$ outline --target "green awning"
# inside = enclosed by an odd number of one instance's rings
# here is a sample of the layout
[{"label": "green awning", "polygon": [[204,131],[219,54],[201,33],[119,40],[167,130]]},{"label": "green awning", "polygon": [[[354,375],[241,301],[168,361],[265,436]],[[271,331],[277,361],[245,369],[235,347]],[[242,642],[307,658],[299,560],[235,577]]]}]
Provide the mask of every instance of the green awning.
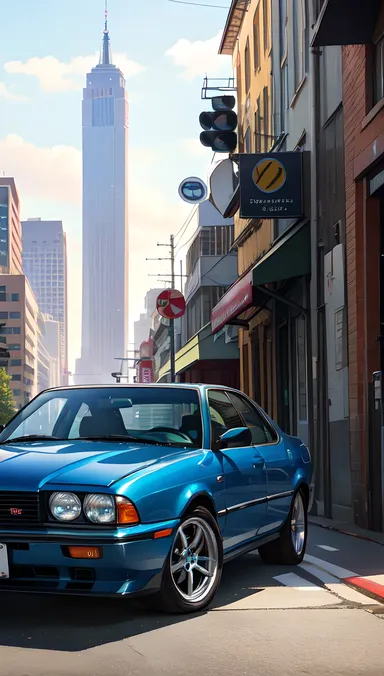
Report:
[{"label": "green awning", "polygon": [[256,265],[253,269],[253,286],[260,286],[310,274],[311,268],[310,233],[310,224],[307,222],[292,227],[277,240],[270,250]]}]

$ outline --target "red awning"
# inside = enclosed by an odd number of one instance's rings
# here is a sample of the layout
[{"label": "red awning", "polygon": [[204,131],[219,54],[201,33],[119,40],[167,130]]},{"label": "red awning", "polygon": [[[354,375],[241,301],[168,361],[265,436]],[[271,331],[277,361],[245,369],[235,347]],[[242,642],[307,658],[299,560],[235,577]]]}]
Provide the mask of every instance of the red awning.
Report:
[{"label": "red awning", "polygon": [[252,306],[253,302],[253,287],[252,283],[253,277],[253,270],[252,270],[235,282],[228,290],[213,309],[211,316],[211,323],[212,333],[216,333],[233,319],[237,318],[240,314]]}]

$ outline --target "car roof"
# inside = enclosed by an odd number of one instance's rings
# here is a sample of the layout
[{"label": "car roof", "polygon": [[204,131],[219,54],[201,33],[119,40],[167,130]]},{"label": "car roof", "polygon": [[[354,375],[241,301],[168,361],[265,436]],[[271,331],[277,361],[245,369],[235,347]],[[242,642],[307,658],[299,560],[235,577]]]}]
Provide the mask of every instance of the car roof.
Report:
[{"label": "car roof", "polygon": [[194,383],[115,383],[107,384],[90,384],[76,385],[60,386],[46,389],[45,391],[64,391],[80,389],[93,389],[130,388],[171,388],[188,389],[203,390],[209,388],[233,390],[233,388],[221,385],[214,384]]}]

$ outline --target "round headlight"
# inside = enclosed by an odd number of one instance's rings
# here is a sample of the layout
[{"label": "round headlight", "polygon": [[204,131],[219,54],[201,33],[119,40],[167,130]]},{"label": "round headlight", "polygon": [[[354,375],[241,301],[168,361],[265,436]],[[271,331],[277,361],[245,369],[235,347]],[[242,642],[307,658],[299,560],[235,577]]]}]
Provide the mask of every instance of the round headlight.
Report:
[{"label": "round headlight", "polygon": [[89,520],[94,523],[105,524],[114,522],[116,518],[115,507],[115,502],[113,496],[108,495],[90,494],[84,498],[84,513]]},{"label": "round headlight", "polygon": [[81,513],[81,502],[77,495],[72,493],[60,492],[52,494],[49,500],[49,505],[52,515],[58,520],[64,522],[72,521],[78,518]]}]

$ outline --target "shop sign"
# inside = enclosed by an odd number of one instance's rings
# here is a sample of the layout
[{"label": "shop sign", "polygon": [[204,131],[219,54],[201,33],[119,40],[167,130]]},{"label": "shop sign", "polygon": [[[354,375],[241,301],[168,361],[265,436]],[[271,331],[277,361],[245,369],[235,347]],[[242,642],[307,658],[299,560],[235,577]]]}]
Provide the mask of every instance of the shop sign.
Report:
[{"label": "shop sign", "polygon": [[263,219],[272,218],[285,219],[300,218],[303,214],[303,155],[300,151],[263,154],[239,154],[240,195],[240,217],[250,219]]},{"label": "shop sign", "polygon": [[139,373],[138,382],[143,383],[153,383],[153,377],[152,360],[142,360],[139,365]]},{"label": "shop sign", "polygon": [[252,275],[252,270],[240,279],[226,292],[217,305],[213,308],[211,316],[211,325],[212,333],[216,333],[230,321],[237,317],[252,305],[253,296]]}]

